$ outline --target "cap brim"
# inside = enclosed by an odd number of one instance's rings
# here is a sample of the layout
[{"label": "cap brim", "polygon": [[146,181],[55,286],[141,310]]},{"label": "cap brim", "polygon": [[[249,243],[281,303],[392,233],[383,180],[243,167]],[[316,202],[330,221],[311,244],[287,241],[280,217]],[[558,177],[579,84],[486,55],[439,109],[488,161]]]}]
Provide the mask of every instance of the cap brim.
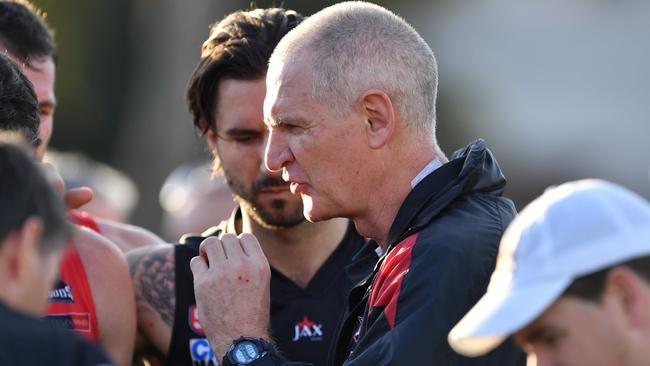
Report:
[{"label": "cap brim", "polygon": [[450,332],[448,336],[449,343],[454,350],[463,355],[471,357],[483,355],[500,345],[508,336],[522,328],[537,317],[561,295],[571,282],[571,279],[556,278],[552,280],[522,288],[509,287],[487,292],[479,301],[461,320]]}]

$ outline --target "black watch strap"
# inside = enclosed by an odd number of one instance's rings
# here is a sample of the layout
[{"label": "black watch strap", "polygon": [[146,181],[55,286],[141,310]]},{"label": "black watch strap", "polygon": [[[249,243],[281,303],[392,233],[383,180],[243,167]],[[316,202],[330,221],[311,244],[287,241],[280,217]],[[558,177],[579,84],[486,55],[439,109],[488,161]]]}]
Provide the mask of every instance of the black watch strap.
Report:
[{"label": "black watch strap", "polygon": [[271,342],[262,338],[241,337],[234,341],[227,353],[224,356],[222,360],[222,365],[227,366],[242,366],[250,364],[262,358],[277,356],[277,352]]}]

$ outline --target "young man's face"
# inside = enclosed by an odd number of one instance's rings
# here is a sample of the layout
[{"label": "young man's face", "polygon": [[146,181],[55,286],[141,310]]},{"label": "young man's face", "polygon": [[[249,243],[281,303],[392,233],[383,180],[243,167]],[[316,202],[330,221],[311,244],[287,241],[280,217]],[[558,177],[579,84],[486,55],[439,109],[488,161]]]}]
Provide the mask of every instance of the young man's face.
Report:
[{"label": "young man's face", "polygon": [[54,91],[55,85],[55,65],[52,57],[47,57],[43,59],[31,59],[29,65],[23,65],[22,70],[33,85],[39,104],[40,119],[39,136],[42,142],[37,149],[37,156],[42,157],[47,146],[51,138],[53,130],[53,117],[56,105],[56,99]]},{"label": "young man's face", "polygon": [[[355,218],[364,208],[369,199],[369,192],[361,187],[367,179],[363,171],[366,165],[372,163],[366,159],[367,153],[363,122],[354,111],[342,117],[326,104],[314,100],[311,96],[311,67],[306,60],[293,60],[290,65],[276,64],[270,66],[267,81],[268,91],[264,106],[264,116],[270,129],[270,135],[265,158],[267,167],[274,171],[282,171],[283,178],[291,183],[291,190],[302,197],[305,217],[311,221],[319,221],[337,217]],[[382,200],[381,196],[373,199]]]},{"label": "young man's face", "polygon": [[620,317],[606,305],[569,296],[562,296],[539,317],[525,328],[515,334],[515,341],[527,351],[530,357],[536,358],[537,366],[561,365],[566,366],[616,366],[633,365],[625,361],[628,356],[623,347],[625,343],[624,330]]},{"label": "young man's face", "polygon": [[267,227],[291,227],[304,221],[302,203],[299,197],[292,195],[286,182],[282,181],[280,174],[268,172],[263,163],[264,151],[268,133],[263,121],[262,109],[266,90],[264,78],[258,80],[248,81],[229,79],[221,81],[219,85],[216,118],[217,134],[208,131],[208,137],[216,150],[221,167],[231,189],[238,197],[242,208],[258,223]]}]

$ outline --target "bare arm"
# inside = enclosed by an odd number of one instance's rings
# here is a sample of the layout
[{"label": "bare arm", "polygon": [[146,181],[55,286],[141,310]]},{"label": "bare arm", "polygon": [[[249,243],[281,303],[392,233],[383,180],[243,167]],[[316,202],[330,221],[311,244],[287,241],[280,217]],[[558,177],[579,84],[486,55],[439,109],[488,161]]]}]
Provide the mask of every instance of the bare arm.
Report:
[{"label": "bare arm", "polygon": [[112,242],[90,230],[81,228],[75,240],[78,249],[84,266],[91,290],[96,312],[99,331],[99,341],[116,365],[130,365],[132,358],[135,339],[135,302],[127,264],[124,256]]},{"label": "bare arm", "polygon": [[171,339],[175,308],[175,283],[174,260],[174,246],[167,244],[161,244],[136,249],[127,253],[127,258],[135,292],[137,315],[138,332],[146,342],[140,344],[145,347],[147,343],[151,345],[163,354],[167,355]]},{"label": "bare arm", "polygon": [[162,239],[150,231],[141,227],[99,218],[95,218],[102,235],[103,235],[112,241],[125,253],[138,248],[146,246],[165,243]]}]

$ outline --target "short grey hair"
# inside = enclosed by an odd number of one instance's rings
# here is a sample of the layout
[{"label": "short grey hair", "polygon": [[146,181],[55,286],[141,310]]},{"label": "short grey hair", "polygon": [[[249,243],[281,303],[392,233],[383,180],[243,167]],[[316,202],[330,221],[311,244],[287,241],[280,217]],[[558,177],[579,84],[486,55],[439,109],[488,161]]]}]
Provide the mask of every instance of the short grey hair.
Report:
[{"label": "short grey hair", "polygon": [[310,17],[283,38],[271,58],[288,61],[302,55],[310,55],[313,69],[312,97],[316,100],[327,104],[344,115],[364,91],[371,89],[383,90],[391,99],[398,115],[407,124],[421,133],[427,133],[435,138],[436,101],[438,80],[437,65],[433,52],[420,35],[403,19],[383,7],[359,1],[352,1],[337,4],[324,9]]}]

